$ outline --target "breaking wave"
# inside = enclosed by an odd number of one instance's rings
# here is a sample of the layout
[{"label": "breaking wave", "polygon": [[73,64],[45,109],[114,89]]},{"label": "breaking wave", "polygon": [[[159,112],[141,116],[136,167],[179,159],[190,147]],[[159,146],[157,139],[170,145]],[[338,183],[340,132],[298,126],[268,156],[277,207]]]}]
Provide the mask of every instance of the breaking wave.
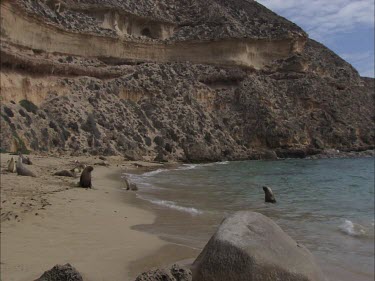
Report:
[{"label": "breaking wave", "polygon": [[348,235],[357,237],[358,236],[362,236],[366,234],[365,228],[362,225],[354,223],[352,221],[345,219],[343,223],[339,226],[340,231],[345,234]]},{"label": "breaking wave", "polygon": [[204,214],[202,213],[204,212],[200,210],[192,207],[186,207],[178,205],[176,202],[172,201],[164,200],[152,199],[148,199],[141,196],[138,196],[139,199],[145,200],[153,204],[168,208],[183,212],[188,213],[195,216],[196,215]]}]

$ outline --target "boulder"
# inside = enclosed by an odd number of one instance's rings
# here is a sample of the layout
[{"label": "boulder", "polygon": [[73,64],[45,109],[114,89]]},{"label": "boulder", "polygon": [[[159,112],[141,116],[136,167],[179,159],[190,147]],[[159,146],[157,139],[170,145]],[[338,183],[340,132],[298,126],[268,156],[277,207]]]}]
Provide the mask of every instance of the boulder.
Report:
[{"label": "boulder", "polygon": [[145,272],[138,276],[135,281],[192,281],[192,274],[190,270],[181,266],[175,263],[172,267],[164,269],[154,269],[147,272]]},{"label": "boulder", "polygon": [[52,268],[52,269],[45,272],[44,271],[43,275],[39,278],[34,281],[83,281],[83,279],[80,273],[72,266],[68,263],[69,264],[61,265],[57,265]]},{"label": "boulder", "polygon": [[154,161],[162,163],[168,162],[168,159],[165,154],[164,154],[161,150],[155,158]]},{"label": "boulder", "polygon": [[275,223],[270,219],[261,214],[248,211],[243,211],[235,214],[224,220],[217,231],[205,247],[194,263],[192,269],[194,281],[273,281],[277,280],[288,281],[322,281],[326,280],[321,271],[315,262],[311,253],[303,246],[295,241],[289,236]]}]

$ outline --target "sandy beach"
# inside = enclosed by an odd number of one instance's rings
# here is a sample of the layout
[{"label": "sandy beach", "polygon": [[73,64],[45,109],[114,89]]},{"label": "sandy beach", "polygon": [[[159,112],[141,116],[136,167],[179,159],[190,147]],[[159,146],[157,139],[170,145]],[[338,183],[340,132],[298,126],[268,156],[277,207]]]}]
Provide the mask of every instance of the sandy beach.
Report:
[{"label": "sandy beach", "polygon": [[[180,247],[163,241],[156,236],[131,229],[134,225],[154,223],[155,216],[152,212],[134,206],[135,192],[125,191],[121,178],[122,171],[138,169],[130,162],[124,162],[121,157],[108,158],[109,167],[94,164],[104,162],[96,157],[59,157],[31,156],[33,163],[29,168],[37,174],[36,178],[18,176],[5,171],[10,155],[2,153],[1,161],[1,279],[11,281],[26,281],[35,280],[45,271],[57,264],[70,263],[81,272],[85,280],[97,281],[106,280],[133,280],[139,273],[152,267],[167,265],[175,261],[192,257],[194,251],[187,250],[181,251]],[[74,160],[93,165],[93,190],[88,190],[76,187],[79,179],[52,176],[54,172],[74,167]]]}]

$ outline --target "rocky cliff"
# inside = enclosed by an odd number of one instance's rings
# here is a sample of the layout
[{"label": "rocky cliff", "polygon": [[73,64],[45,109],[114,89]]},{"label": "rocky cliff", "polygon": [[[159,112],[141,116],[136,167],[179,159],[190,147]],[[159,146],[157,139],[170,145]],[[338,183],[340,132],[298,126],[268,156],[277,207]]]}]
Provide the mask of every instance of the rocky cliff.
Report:
[{"label": "rocky cliff", "polygon": [[374,133],[374,79],[360,77],[354,68],[324,46],[310,39],[301,28],[270,11],[255,1],[237,0],[157,0],[128,1],[124,0],[65,0],[1,0],[1,150],[6,151],[27,151],[78,154],[119,154],[131,159],[199,161],[210,161],[283,157],[302,157],[333,148],[340,150],[365,150],[373,147]]}]

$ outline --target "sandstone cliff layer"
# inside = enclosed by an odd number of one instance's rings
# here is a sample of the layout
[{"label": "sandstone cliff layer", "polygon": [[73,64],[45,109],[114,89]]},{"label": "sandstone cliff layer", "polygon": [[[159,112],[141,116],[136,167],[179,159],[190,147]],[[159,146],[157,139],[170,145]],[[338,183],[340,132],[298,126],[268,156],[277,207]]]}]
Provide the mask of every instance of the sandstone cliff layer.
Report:
[{"label": "sandstone cliff layer", "polygon": [[308,38],[305,32],[294,24],[278,16],[254,1],[235,0],[185,1],[168,0],[118,1],[112,0],[100,1],[2,0],[1,5],[1,149],[5,151],[19,151],[56,152],[76,154],[121,154],[130,159],[145,159],[195,161],[210,161],[283,157],[301,157],[332,148],[342,150],[362,150],[372,148],[374,136],[374,79],[360,77],[354,68],[324,46]]}]

